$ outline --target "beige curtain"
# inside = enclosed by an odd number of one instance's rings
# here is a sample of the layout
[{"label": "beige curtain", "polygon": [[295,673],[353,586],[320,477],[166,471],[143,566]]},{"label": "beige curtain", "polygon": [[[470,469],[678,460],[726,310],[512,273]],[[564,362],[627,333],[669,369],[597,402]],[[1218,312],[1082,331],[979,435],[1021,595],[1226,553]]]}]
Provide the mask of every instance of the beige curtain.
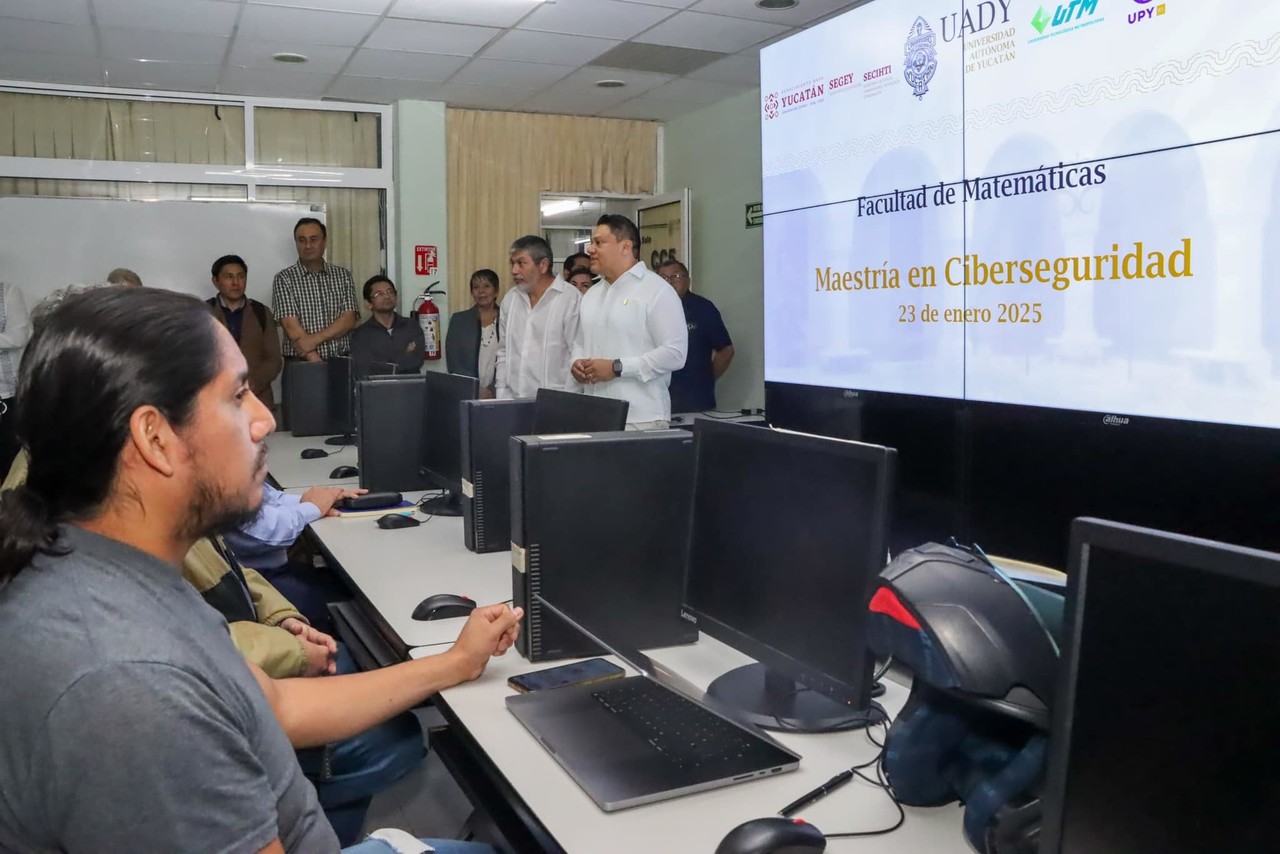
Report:
[{"label": "beige curtain", "polygon": [[261,108],[254,111],[256,159],[257,165],[296,164],[369,168],[378,168],[380,159],[379,134],[380,114],[273,108]]},{"label": "beige curtain", "polygon": [[[0,156],[38,157],[116,161],[240,165],[245,164],[243,108],[162,102],[130,101],[0,92]],[[277,164],[377,168],[380,158],[379,114],[306,110],[262,109],[255,111],[256,160],[260,166]],[[257,197],[264,200],[294,200],[326,205],[330,262],[350,268],[359,288],[366,278],[385,269],[383,246],[383,190],[259,185]],[[247,199],[245,186],[129,183],[119,182],[10,178],[0,175],[0,195],[95,197],[146,200],[188,199],[194,197]]]},{"label": "beige curtain", "polygon": [[656,186],[658,124],[653,122],[474,110],[448,109],[446,113],[448,178],[449,267],[449,310],[456,311],[471,305],[468,282],[471,271],[487,267],[497,271],[506,286],[507,249],[514,238],[540,231],[539,193],[544,192],[651,194]]},{"label": "beige curtain", "polygon": [[160,102],[130,101],[0,92],[0,156],[9,156],[189,164],[243,164],[245,160],[244,141],[244,109],[236,107]]}]

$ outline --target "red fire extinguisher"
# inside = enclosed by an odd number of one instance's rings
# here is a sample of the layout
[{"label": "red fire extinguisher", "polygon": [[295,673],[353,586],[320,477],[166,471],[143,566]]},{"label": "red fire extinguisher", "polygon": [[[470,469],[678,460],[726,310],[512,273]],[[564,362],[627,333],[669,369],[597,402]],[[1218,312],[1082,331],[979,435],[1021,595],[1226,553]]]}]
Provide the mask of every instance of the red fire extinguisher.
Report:
[{"label": "red fire extinguisher", "polygon": [[433,295],[443,295],[444,292],[434,288],[437,283],[433,282],[415,301],[414,310],[424,335],[424,347],[423,356],[424,360],[440,360],[442,352],[440,329],[440,312],[433,299]]}]

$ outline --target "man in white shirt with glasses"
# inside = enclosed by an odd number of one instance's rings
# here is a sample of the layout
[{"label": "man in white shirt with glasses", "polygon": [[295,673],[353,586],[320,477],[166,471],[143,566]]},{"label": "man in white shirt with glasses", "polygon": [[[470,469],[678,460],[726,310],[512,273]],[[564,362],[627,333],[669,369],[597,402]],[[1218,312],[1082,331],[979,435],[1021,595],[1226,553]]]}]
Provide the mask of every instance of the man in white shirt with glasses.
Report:
[{"label": "man in white shirt with glasses", "polygon": [[499,343],[496,357],[495,388],[497,398],[533,398],[539,388],[562,390],[570,388],[570,355],[578,328],[581,293],[554,273],[551,248],[545,239],[535,235],[526,235],[513,242],[510,249],[510,264],[514,287],[503,298],[499,314]]}]

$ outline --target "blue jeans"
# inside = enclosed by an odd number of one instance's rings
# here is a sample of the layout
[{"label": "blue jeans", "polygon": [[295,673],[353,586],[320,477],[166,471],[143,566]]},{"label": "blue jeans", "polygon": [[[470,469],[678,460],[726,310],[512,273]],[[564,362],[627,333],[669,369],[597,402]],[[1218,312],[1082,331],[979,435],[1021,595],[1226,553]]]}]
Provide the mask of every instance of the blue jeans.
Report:
[{"label": "blue jeans", "polygon": [[[402,778],[421,762],[426,753],[421,727],[415,715],[405,712],[352,738],[322,747],[302,749],[297,752],[299,763],[305,775],[315,786],[320,803],[342,845],[352,845],[360,838],[367,812],[373,796]],[[340,645],[337,663],[338,674],[358,672],[355,664],[345,646]]]},{"label": "blue jeans", "polygon": [[[495,850],[487,844],[447,840],[422,839],[421,841],[435,848],[437,854],[496,854]],[[392,847],[380,839],[368,839],[357,844],[343,849],[343,854],[394,854]]]}]

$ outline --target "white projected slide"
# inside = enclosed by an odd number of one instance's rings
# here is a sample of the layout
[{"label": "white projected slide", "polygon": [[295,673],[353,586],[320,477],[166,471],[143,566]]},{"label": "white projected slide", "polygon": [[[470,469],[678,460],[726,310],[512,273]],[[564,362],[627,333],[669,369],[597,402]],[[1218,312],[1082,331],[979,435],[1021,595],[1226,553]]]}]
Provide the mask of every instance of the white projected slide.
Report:
[{"label": "white projected slide", "polygon": [[761,92],[765,229],[766,377],[769,381],[1280,428],[1280,5],[1257,3],[1212,4],[1187,0],[968,0],[876,0],[761,52]]}]

